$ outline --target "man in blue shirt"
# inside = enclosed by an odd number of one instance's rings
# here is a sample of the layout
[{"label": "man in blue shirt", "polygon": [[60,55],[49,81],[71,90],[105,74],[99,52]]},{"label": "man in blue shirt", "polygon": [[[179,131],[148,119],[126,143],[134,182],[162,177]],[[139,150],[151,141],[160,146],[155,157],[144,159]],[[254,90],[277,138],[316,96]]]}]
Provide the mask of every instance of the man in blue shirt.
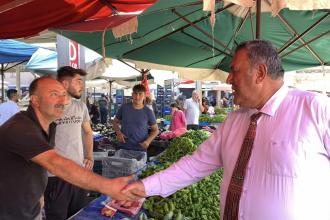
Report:
[{"label": "man in blue shirt", "polygon": [[[132,150],[146,151],[154,138],[158,135],[159,131],[156,122],[155,117],[151,109],[150,109],[144,105],[144,101],[146,96],[146,90],[144,86],[140,84],[133,86],[132,99],[133,97],[132,103],[123,104],[118,111],[113,122],[113,125],[116,132],[117,138],[120,143],[120,148]],[[152,128],[150,134],[148,134],[148,127]]]},{"label": "man in blue shirt", "polygon": [[17,106],[18,98],[17,89],[9,89],[7,92],[8,101],[4,103],[0,104],[0,126],[3,124],[14,115],[18,112],[20,111],[19,108],[18,104]]}]

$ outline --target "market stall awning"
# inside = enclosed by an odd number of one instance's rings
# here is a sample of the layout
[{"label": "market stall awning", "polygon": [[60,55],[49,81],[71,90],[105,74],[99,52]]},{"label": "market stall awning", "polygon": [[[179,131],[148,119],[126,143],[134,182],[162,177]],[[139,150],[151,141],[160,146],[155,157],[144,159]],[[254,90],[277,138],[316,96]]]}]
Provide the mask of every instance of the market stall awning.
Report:
[{"label": "market stall awning", "polygon": [[31,57],[27,64],[25,66],[26,69],[32,72],[34,72],[40,74],[55,74],[57,70],[57,52],[55,51],[42,48],[39,48]]},{"label": "market stall awning", "polygon": [[[111,62],[107,62],[100,56],[94,52],[87,49],[85,50],[86,68],[86,72],[89,74],[86,76],[86,80],[101,79],[108,81],[123,81],[127,80],[138,81],[141,76],[141,72],[117,60],[111,60]],[[25,66],[26,69],[32,72],[43,75],[46,74],[53,74],[55,75],[58,68],[57,59],[58,53],[54,51],[42,48],[39,48],[32,56],[31,58]]]},{"label": "market stall awning", "polygon": [[126,38],[116,39],[110,31],[104,32],[92,32],[86,33],[57,30],[63,35],[102,54],[104,44],[106,56],[121,59],[125,59],[171,66],[229,71],[229,64],[235,47],[243,41],[255,39],[257,35],[261,39],[271,41],[276,47],[281,55],[285,70],[287,71],[322,65],[329,65],[330,59],[330,50],[323,49],[330,45],[330,11],[326,9],[317,9],[330,6],[327,4],[317,7],[302,4],[301,8],[297,8],[297,5],[288,7],[299,10],[282,9],[277,16],[272,17],[272,8],[276,1],[261,0],[262,12],[257,14],[255,9],[257,1],[245,0],[253,7],[245,7],[228,2],[216,1],[215,14],[216,19],[214,29],[210,23],[210,13],[203,11],[203,2],[192,0],[173,1],[165,0],[159,0],[155,4],[138,16],[139,24],[138,32]]},{"label": "market stall awning", "polygon": [[[58,62],[57,58],[58,56],[57,52],[52,50],[41,48],[39,48],[31,57],[27,64],[25,66],[26,69],[32,72],[43,75],[50,74],[56,74],[58,67]],[[107,65],[100,55],[90,50],[86,49],[85,52],[85,56],[86,70],[89,74],[86,79],[89,79],[90,75],[98,75],[102,74],[105,70]]]},{"label": "market stall awning", "polygon": [[4,87],[4,72],[22,63],[29,60],[32,55],[38,48],[38,47],[21,42],[13,40],[0,40],[0,62],[1,68],[0,66],[1,80],[1,92],[2,102],[4,99],[5,94]]},{"label": "market stall awning", "polygon": [[71,29],[78,31],[90,31],[95,30],[96,25],[100,29],[105,30],[119,25],[131,18],[134,17],[142,11],[151,6],[156,0],[91,0],[87,1],[83,0],[56,0],[52,1],[38,0],[18,0],[14,1],[10,0],[0,1],[0,39],[19,38],[33,36],[44,30],[52,28],[58,28]]},{"label": "market stall awning", "polygon": [[38,48],[38,47],[18,41],[12,40],[0,40],[0,64],[15,63],[24,61],[28,61],[32,55]]}]

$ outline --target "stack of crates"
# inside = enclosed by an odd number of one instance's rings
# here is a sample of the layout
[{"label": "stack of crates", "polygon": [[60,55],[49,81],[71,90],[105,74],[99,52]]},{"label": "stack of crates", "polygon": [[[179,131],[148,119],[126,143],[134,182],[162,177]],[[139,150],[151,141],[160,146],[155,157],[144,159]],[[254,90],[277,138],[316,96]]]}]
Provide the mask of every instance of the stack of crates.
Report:
[{"label": "stack of crates", "polygon": [[164,83],[164,102],[163,111],[164,115],[170,115],[171,113],[171,109],[170,105],[174,100],[173,85],[174,83],[172,79],[168,80],[165,80]]},{"label": "stack of crates", "polygon": [[123,176],[127,176],[132,174],[136,174],[139,171],[146,165],[147,159],[147,153],[142,151],[137,151],[121,149],[117,151],[116,151],[115,155],[111,157],[103,158],[102,163],[102,175],[107,177],[112,178]]},{"label": "stack of crates", "polygon": [[159,110],[158,112],[158,116],[157,114],[156,118],[159,117],[163,117],[164,100],[164,87],[163,87],[159,85],[157,85],[157,94],[156,101],[157,109]]}]

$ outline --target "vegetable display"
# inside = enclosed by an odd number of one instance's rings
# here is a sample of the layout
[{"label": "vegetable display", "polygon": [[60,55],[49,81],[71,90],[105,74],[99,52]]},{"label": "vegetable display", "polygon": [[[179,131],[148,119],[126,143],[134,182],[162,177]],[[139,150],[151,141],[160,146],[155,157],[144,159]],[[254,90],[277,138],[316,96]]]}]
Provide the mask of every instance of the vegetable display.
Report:
[{"label": "vegetable display", "polygon": [[204,122],[211,123],[220,123],[224,121],[226,117],[226,114],[220,114],[211,116],[206,114],[202,114],[201,116],[200,114],[199,121],[200,123]]},{"label": "vegetable display", "polygon": [[[215,115],[203,114],[202,113],[199,117],[199,122],[202,123],[222,123],[225,119],[228,113],[229,112],[233,110],[232,108],[222,108],[216,107],[215,110]],[[171,115],[165,115],[163,118],[168,121],[171,121]]]},{"label": "vegetable display", "polygon": [[107,126],[103,124],[98,124],[94,125],[93,123],[92,127],[93,131],[98,132],[102,135],[106,137],[112,136],[111,135],[111,133],[115,132],[114,131],[111,126]]},{"label": "vegetable display", "polygon": [[[162,220],[215,220],[220,219],[219,202],[219,185],[222,180],[222,171],[221,169],[200,181],[176,192],[167,198],[163,198],[158,196],[151,197],[146,200],[143,205],[144,208],[152,218]],[[185,155],[192,154],[197,148],[199,144],[200,144],[209,137],[209,133],[204,131],[199,130],[197,131],[190,131],[181,137],[173,139],[167,149],[159,159],[161,163],[160,164],[151,166],[142,173],[142,178],[151,175],[168,167]]]}]

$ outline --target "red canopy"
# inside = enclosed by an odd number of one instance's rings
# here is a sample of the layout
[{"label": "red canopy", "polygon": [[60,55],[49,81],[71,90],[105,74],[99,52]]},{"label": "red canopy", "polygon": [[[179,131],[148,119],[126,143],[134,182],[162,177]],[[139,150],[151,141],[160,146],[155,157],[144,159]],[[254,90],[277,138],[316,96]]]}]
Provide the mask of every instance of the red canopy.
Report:
[{"label": "red canopy", "polygon": [[[91,25],[87,25],[83,22],[91,23],[92,21],[105,26],[103,28],[109,27],[109,22],[112,22],[110,28],[120,24],[127,19],[127,16],[120,20],[120,15],[116,15],[116,12],[134,12],[143,11],[158,0],[72,0],[18,0],[14,1],[10,0],[0,0],[0,39],[19,38],[33,36],[46,29],[51,28],[59,28],[72,25],[76,31],[93,31],[95,26]],[[98,22],[99,18],[103,22]],[[98,26],[98,28],[102,28],[102,26]]]}]

